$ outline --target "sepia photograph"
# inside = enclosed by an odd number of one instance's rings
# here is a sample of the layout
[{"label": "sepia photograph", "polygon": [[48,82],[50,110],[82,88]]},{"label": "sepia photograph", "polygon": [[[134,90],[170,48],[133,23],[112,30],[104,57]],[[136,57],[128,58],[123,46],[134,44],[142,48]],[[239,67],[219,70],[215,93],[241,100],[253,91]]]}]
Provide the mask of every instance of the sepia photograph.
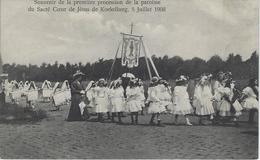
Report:
[{"label": "sepia photograph", "polygon": [[259,123],[259,88],[259,0],[254,0],[0,0],[0,159],[258,159]]}]

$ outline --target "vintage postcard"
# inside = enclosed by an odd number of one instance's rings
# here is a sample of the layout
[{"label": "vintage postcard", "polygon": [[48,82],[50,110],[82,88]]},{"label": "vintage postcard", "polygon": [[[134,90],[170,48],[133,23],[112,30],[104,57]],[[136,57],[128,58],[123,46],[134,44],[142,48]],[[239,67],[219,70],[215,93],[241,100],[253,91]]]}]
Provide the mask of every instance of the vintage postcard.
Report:
[{"label": "vintage postcard", "polygon": [[259,0],[254,0],[0,0],[0,158],[5,159],[258,159],[258,122],[259,97],[258,93],[259,67]]}]

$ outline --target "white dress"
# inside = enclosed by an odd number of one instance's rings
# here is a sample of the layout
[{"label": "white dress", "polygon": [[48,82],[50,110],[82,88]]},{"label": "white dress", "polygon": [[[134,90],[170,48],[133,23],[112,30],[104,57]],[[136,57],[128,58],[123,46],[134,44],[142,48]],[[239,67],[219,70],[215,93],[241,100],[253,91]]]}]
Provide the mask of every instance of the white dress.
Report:
[{"label": "white dress", "polygon": [[91,112],[95,112],[95,108],[94,95],[94,88],[89,89],[86,93],[86,95],[89,101],[88,107],[92,108],[90,110]]},{"label": "white dress", "polygon": [[170,88],[167,88],[165,85],[161,84],[159,85],[158,86],[159,90],[158,97],[162,106],[166,107],[165,108],[173,102],[171,101],[172,99]]},{"label": "white dress", "polygon": [[160,100],[159,97],[160,91],[160,87],[158,86],[152,86],[154,87],[149,87],[148,90],[148,101],[150,102],[149,105],[148,110],[148,114],[159,113],[165,112],[166,110],[166,108],[162,105]]},{"label": "white dress", "polygon": [[108,112],[112,112],[112,103],[111,98],[113,94],[113,89],[111,88],[107,88],[107,104],[108,102],[107,106],[107,110]]},{"label": "white dress", "polygon": [[243,95],[244,93],[247,97],[244,100],[242,104],[243,108],[248,109],[257,109],[258,111],[259,105],[259,104],[256,98],[257,98],[257,97],[252,88],[250,87],[246,87],[243,91]]},{"label": "white dress", "polygon": [[124,97],[124,91],[123,87],[117,87],[119,88],[111,89],[110,94],[110,100],[112,108],[111,107],[111,112],[123,112],[124,110],[124,104],[125,106]]},{"label": "white dress", "polygon": [[95,112],[98,113],[104,113],[108,112],[108,104],[109,106],[108,99],[108,88],[104,87],[99,87],[99,86],[94,88],[94,96]]},{"label": "white dress", "polygon": [[145,101],[144,90],[143,86],[139,86],[137,87],[136,88],[138,93],[137,100],[141,107],[145,107]]},{"label": "white dress", "polygon": [[213,95],[214,93],[213,98],[213,103],[212,101],[214,109],[217,111],[219,110],[221,101],[221,95],[220,90],[222,90],[224,88],[219,81],[215,81],[213,88]]},{"label": "white dress", "polygon": [[207,85],[204,86],[198,85],[195,88],[194,98],[193,101],[193,105],[196,109],[196,114],[199,115],[210,115],[214,113],[215,112],[213,107],[211,99],[212,99],[212,95],[210,87]]},{"label": "white dress", "polygon": [[140,103],[137,99],[137,98],[139,95],[139,93],[137,87],[132,87],[134,88],[127,87],[126,90],[126,96],[127,96],[126,100],[125,111],[128,112],[138,112],[142,110]]},{"label": "white dress", "polygon": [[172,104],[170,108],[169,106],[170,112],[171,113],[177,115],[181,115],[192,114],[194,112],[192,107],[190,103],[189,96],[187,92],[187,87],[185,86],[177,86],[174,88],[173,97],[173,106]]},{"label": "white dress", "polygon": [[[237,100],[232,104],[235,110],[235,113],[231,113],[231,105],[229,101],[231,101],[233,97],[233,92],[230,88],[226,87],[224,89],[223,87],[221,91],[220,89],[221,97],[221,98],[219,110],[219,115],[224,117],[227,116],[238,116],[242,114],[241,112],[242,108],[240,104]],[[230,100],[228,101],[226,100],[227,97]],[[226,98],[224,98],[225,96]]]}]

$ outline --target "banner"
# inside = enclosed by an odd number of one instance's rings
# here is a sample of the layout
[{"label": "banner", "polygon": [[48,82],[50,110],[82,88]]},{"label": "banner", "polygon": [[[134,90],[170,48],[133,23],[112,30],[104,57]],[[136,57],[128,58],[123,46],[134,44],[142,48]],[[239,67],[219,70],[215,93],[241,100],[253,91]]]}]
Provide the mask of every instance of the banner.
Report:
[{"label": "banner", "polygon": [[139,65],[140,47],[140,41],[141,43],[140,37],[138,37],[130,35],[123,34],[123,42],[121,56],[122,54],[121,61],[122,66],[127,66],[129,68],[137,67]]}]

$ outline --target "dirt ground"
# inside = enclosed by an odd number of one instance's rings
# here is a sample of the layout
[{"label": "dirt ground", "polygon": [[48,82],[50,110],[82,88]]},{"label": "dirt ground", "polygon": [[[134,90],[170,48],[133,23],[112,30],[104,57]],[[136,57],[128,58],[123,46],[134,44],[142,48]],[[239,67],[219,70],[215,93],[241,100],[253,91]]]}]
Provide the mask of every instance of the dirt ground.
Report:
[{"label": "dirt ground", "polygon": [[210,159],[215,158],[221,159],[224,158],[241,158],[239,159],[251,158],[255,159],[258,158],[258,123],[251,125],[246,122],[249,114],[245,112],[241,118],[239,128],[230,123],[223,125],[212,126],[210,123],[206,126],[199,126],[197,117],[191,116],[191,121],[195,126],[184,126],[184,118],[181,118],[180,125],[174,125],[172,115],[162,115],[164,127],[154,126],[149,126],[150,115],[140,116],[139,125],[130,125],[130,117],[128,116],[123,119],[124,125],[112,123],[108,120],[103,123],[89,121],[75,122],[66,122],[65,119],[67,117],[69,106],[63,106],[61,111],[51,111],[50,103],[41,103],[39,106],[40,108],[48,111],[48,118],[36,123],[27,123],[17,122],[7,123],[0,122],[0,157],[4,159],[9,158],[102,158],[189,158],[206,158]]}]

